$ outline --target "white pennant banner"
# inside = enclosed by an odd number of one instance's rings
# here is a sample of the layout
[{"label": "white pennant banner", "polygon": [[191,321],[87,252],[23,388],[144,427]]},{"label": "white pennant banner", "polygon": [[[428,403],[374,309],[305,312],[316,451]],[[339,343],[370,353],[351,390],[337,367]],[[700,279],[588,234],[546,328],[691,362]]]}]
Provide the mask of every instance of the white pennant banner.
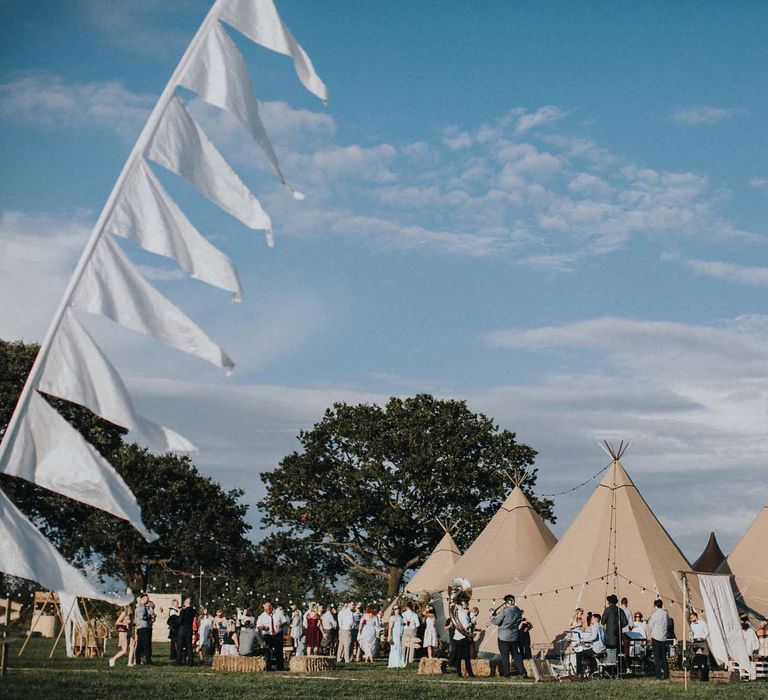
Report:
[{"label": "white pennant banner", "polygon": [[104,227],[110,233],[132,240],[147,251],[175,260],[184,271],[192,277],[232,293],[234,301],[241,301],[242,290],[236,269],[231,260],[201,235],[167,193],[144,159],[140,157],[134,165],[125,182],[116,205]]},{"label": "white pennant banner", "polygon": [[99,241],[89,264],[73,297],[72,305],[86,312],[106,316],[122,326],[158,339],[184,352],[190,353],[228,370],[234,367],[232,360],[190,319],[143,278],[117,244],[108,234],[104,234]]},{"label": "white pennant banner", "polygon": [[231,168],[200,127],[196,124],[178,96],[174,96],[169,103],[147,151],[147,157],[187,180],[213,202],[251,228],[266,230],[271,245],[271,221],[258,200]]},{"label": "white pennant banner", "polygon": [[202,44],[185,69],[179,80],[179,84],[198,94],[207,103],[231,113],[262,147],[282,182],[285,183],[276,154],[262,122],[249,73],[239,51],[220,23],[215,21],[210,27]]},{"label": "white pennant banner", "polygon": [[4,494],[0,491],[0,562],[0,571],[10,575],[38,582],[47,590],[56,591],[64,591],[74,596],[108,601],[115,604],[128,604],[133,600],[131,595],[111,596],[99,590],[84,577],[77,569],[67,562],[39,531]]},{"label": "white pennant banner", "polygon": [[171,451],[188,452],[196,450],[194,445],[173,430],[157,425],[137,414],[129,393],[118,373],[74,315],[70,308],[66,313],[46,361],[39,387],[43,392],[84,406],[100,417],[131,431],[131,437],[159,452]]},{"label": "white pennant banner", "polygon": [[219,17],[253,41],[273,51],[292,57],[297,75],[307,89],[326,103],[328,98],[327,88],[316,72],[309,57],[293,36],[280,17],[273,0],[224,0]]},{"label": "white pennant banner", "polygon": [[30,396],[26,412],[16,432],[13,444],[0,463],[0,471],[24,479],[55,492],[103,510],[128,521],[150,542],[157,537],[147,530],[142,523],[140,508],[133,494],[119,474],[42,396],[35,391]]}]

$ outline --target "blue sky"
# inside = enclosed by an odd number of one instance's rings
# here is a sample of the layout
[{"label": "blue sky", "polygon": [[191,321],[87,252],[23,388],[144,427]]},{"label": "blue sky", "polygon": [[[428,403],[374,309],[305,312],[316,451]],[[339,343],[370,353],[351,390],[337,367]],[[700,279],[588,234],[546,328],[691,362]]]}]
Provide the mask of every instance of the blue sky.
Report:
[{"label": "blue sky", "polygon": [[[685,552],[695,558],[713,527],[728,548],[764,503],[768,346],[766,222],[768,211],[768,147],[762,133],[768,110],[763,83],[768,67],[764,32],[768,11],[762,3],[705,3],[301,2],[284,0],[277,5],[331,91],[327,109],[302,88],[289,61],[233,35],[248,63],[285,176],[308,197],[297,203],[275,182],[261,153],[230,119],[192,99],[192,112],[274,218],[275,249],[166,173],[157,173],[195,224],[238,262],[247,299],[233,307],[222,293],[182,278],[172,264],[125,246],[147,276],[227,348],[239,367],[233,377],[94,319],[91,324],[148,415],[180,431],[201,447],[195,462],[229,486],[242,485],[253,500],[260,494],[258,473],[295,447],[296,431],[311,425],[334,400],[375,400],[422,391],[464,398],[540,451],[540,491],[561,491],[588,477],[605,464],[597,440],[622,437],[636,443],[624,462],[643,493]],[[0,294],[5,301],[0,337],[40,340],[78,254],[148,112],[209,5],[201,0],[59,3],[0,0]],[[557,500],[560,534],[590,493],[588,488]]]}]

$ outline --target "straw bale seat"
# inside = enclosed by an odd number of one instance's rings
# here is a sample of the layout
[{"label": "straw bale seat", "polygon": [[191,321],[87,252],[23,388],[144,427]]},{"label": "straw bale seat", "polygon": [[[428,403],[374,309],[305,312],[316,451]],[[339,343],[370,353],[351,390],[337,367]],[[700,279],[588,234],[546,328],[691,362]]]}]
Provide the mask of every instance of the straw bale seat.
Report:
[{"label": "straw bale seat", "polygon": [[336,665],[335,658],[328,656],[323,656],[316,655],[312,656],[294,656],[289,659],[289,670],[292,672],[302,673],[315,672],[322,672],[332,670]]},{"label": "straw bale seat", "polygon": [[218,655],[213,658],[212,669],[216,671],[253,672],[261,673],[267,671],[267,666],[265,657],[261,656],[240,656]]},{"label": "straw bale seat", "polygon": [[418,674],[427,675],[439,675],[446,672],[447,660],[443,658],[432,658],[422,657],[419,663]]}]

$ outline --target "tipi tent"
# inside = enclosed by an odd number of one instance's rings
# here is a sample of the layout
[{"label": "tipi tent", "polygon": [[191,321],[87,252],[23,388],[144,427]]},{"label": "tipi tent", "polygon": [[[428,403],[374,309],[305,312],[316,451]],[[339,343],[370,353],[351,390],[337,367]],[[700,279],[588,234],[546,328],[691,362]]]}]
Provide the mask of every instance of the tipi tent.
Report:
[{"label": "tipi tent", "polygon": [[768,503],[762,510],[730,553],[718,570],[722,573],[730,573],[734,575],[734,584],[737,590],[737,601],[762,617],[768,618],[768,556],[766,556],[766,542],[768,542]]},{"label": "tipi tent", "polygon": [[468,579],[474,589],[500,585],[506,587],[522,583],[532,574],[558,541],[539,515],[533,508],[521,488],[516,485],[503,504],[464,554],[455,564],[447,576],[445,583],[452,578],[458,577]]},{"label": "tipi tent", "polygon": [[446,575],[460,558],[461,554],[450,533],[446,531],[443,537],[422,565],[405,586],[406,593],[418,593],[425,592],[432,593],[446,589],[448,580]]},{"label": "tipi tent", "polygon": [[[641,611],[646,619],[651,612],[654,598],[661,597],[674,620],[676,633],[682,635],[683,627],[682,595],[676,572],[690,569],[689,563],[652,512],[619,461],[626,448],[623,444],[616,452],[609,447],[613,460],[597,489],[559,542],[531,578],[518,602],[534,626],[531,635],[533,644],[550,651],[557,651],[576,607],[602,613],[606,605],[606,596],[614,592],[619,598],[628,597],[630,609]],[[692,601],[694,607],[701,609],[701,602],[698,593]]]},{"label": "tipi tent", "polygon": [[495,626],[486,627],[490,607],[496,607],[508,593],[516,595],[522,591],[527,580],[556,544],[557,540],[543,520],[533,508],[522,489],[517,484],[494,516],[450,572],[448,578],[460,577],[469,580],[473,588],[473,597],[470,605],[478,607],[480,611],[477,623],[480,654],[494,654],[498,652]]},{"label": "tipi tent", "polygon": [[706,546],[704,550],[697,560],[692,565],[692,569],[697,572],[712,573],[716,572],[720,566],[724,561],[726,557],[720,548],[716,538],[714,532],[711,532]]}]

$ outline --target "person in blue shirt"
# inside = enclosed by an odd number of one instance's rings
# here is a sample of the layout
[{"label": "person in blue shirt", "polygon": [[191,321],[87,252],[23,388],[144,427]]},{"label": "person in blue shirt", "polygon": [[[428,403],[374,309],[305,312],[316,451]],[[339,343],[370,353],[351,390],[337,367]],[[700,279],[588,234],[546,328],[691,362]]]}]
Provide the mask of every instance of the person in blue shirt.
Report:
[{"label": "person in blue shirt", "polygon": [[504,604],[502,608],[492,619],[492,623],[498,626],[498,645],[501,663],[501,676],[510,678],[510,656],[511,654],[518,673],[523,679],[527,677],[520,652],[520,627],[522,623],[522,613],[515,603],[515,597],[509,594],[504,597]]}]

